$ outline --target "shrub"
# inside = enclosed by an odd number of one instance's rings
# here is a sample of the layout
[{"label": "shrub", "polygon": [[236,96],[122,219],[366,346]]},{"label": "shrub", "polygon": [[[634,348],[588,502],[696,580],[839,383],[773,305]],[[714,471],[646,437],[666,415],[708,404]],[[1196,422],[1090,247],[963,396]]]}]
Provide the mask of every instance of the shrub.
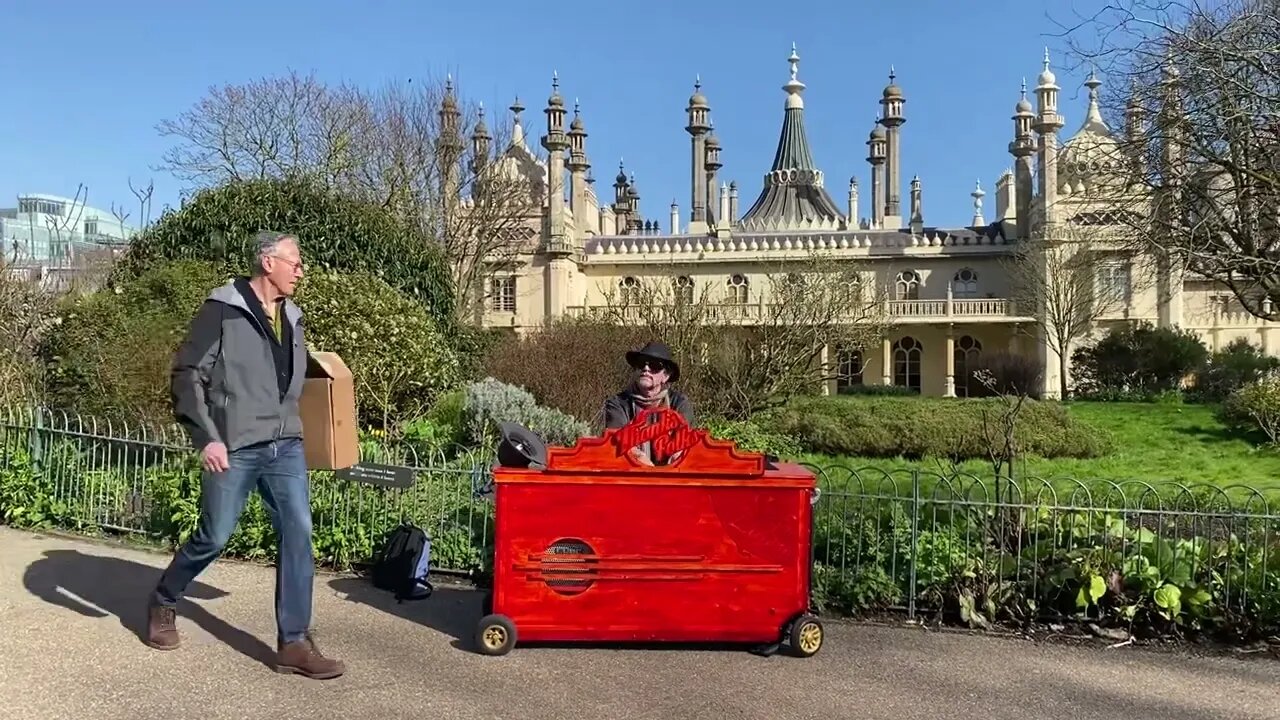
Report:
[{"label": "shrub", "polygon": [[484,369],[489,377],[524,388],[541,404],[596,425],[606,398],[618,392],[625,386],[629,371],[624,355],[626,350],[642,345],[647,338],[644,332],[635,328],[577,319],[557,320],[528,336],[501,341],[489,355]]},{"label": "shrub", "polygon": [[739,449],[763,453],[781,458],[794,458],[802,454],[803,450],[799,441],[793,437],[755,420],[735,421],[713,418],[704,424],[713,439],[733,441]]},{"label": "shrub", "polygon": [[1197,377],[1195,386],[1190,394],[1192,399],[1203,402],[1222,402],[1238,389],[1261,378],[1280,367],[1280,359],[1266,355],[1244,338],[1237,338],[1224,348],[1213,353],[1204,369]]},{"label": "shrub", "polygon": [[1186,378],[1202,369],[1208,358],[1208,349],[1192,331],[1155,327],[1146,322],[1113,329],[1093,345],[1079,348],[1073,355],[1076,392],[1083,396],[1095,399],[1148,399],[1165,391],[1178,390]]},{"label": "shrub", "polygon": [[[805,451],[824,454],[884,458],[948,458],[958,461],[987,458],[988,450],[983,431],[983,410],[994,418],[1001,412],[996,400],[958,400],[923,398],[802,398],[760,420],[771,423],[777,432],[796,437]],[[1109,438],[1072,418],[1060,404],[1030,400],[1019,414],[1016,436],[1022,452],[1049,458],[1062,457],[1084,458],[1100,456],[1110,450]]]},{"label": "shrub", "polygon": [[990,393],[992,389],[999,394],[1020,395],[1038,399],[1041,397],[1041,371],[1036,362],[1026,355],[1004,351],[997,351],[983,356],[981,368],[989,373],[993,383],[993,389],[983,388],[981,383],[977,383],[983,395]]},{"label": "shrub", "polygon": [[357,403],[362,424],[391,430],[407,420],[422,415],[441,394],[456,387],[460,379],[460,362],[438,323],[422,305],[402,295],[384,281],[366,272],[343,275],[321,271],[305,277],[296,299],[306,314],[306,333],[311,350],[334,352],[343,358],[355,378]]},{"label": "shrub", "polygon": [[112,283],[128,281],[158,263],[178,259],[194,259],[224,267],[228,273],[245,273],[252,258],[251,237],[260,230],[275,230],[297,234],[306,265],[314,271],[365,272],[376,275],[407,296],[423,303],[433,316],[451,330],[454,317],[454,297],[449,267],[437,245],[418,226],[399,221],[394,213],[384,207],[331,191],[302,179],[257,179],[231,182],[199,192],[177,210],[170,210],[135,238],[113,274]]},{"label": "shrub", "polygon": [[51,407],[133,424],[168,425],[172,420],[169,392],[169,372],[173,356],[194,314],[212,288],[227,280],[215,264],[190,260],[156,264],[127,282],[87,295],[67,296],[59,308],[60,322],[49,331],[38,351],[46,368],[47,400]]},{"label": "shrub", "polygon": [[571,445],[590,432],[587,424],[553,408],[539,406],[532,394],[522,388],[504,383],[490,377],[467,386],[464,415],[465,419],[464,434],[467,440],[477,446],[491,445],[499,435],[498,425],[501,421],[518,423],[539,434],[547,444],[564,446]]},{"label": "shrub", "polygon": [[1249,383],[1234,391],[1224,403],[1219,413],[1219,417],[1223,422],[1236,431],[1248,433],[1259,431],[1273,444],[1280,443],[1280,375],[1271,373],[1259,380]]}]

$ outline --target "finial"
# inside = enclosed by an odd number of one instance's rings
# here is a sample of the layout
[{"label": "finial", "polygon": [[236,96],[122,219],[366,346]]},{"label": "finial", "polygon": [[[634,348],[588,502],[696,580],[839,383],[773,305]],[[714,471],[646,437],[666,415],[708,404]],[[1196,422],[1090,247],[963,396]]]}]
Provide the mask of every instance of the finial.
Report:
[{"label": "finial", "polygon": [[985,196],[985,192],[982,190],[981,186],[980,179],[975,181],[975,188],[971,195],[976,198],[980,198]]},{"label": "finial", "polygon": [[1027,92],[1027,85],[1025,75],[1022,79],[1021,90],[1021,98],[1026,100]]},{"label": "finial", "polygon": [[552,84],[553,90],[558,90],[558,71],[553,70],[553,80]]},{"label": "finial", "polygon": [[796,45],[793,41],[791,55],[789,56],[788,61],[790,65],[790,78],[791,84],[797,83],[798,67],[799,57],[796,49]]},{"label": "finial", "polygon": [[519,116],[522,112],[525,109],[520,100],[518,95],[516,95],[512,105],[508,108],[516,117],[516,121],[519,122]]},{"label": "finial", "polygon": [[891,64],[889,74],[889,78],[890,84],[893,84],[896,78],[895,67]]},{"label": "finial", "polygon": [[1049,50],[1047,46],[1045,46],[1044,51],[1043,65],[1045,70],[1048,70],[1050,65],[1050,55]]},{"label": "finial", "polygon": [[579,99],[575,97],[574,108],[575,117],[579,114],[580,108]]},{"label": "finial", "polygon": [[485,112],[483,101],[480,101],[478,105],[478,114],[481,119],[483,119]]},{"label": "finial", "polygon": [[695,91],[700,91],[701,87],[700,77],[700,73],[695,75],[695,82],[694,87]]}]

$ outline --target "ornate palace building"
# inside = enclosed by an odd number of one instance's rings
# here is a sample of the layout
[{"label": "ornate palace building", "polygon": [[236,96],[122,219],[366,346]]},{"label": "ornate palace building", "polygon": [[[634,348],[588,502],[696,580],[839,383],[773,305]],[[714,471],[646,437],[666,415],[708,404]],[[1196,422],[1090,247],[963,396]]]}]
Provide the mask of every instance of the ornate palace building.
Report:
[{"label": "ornate palace building", "polygon": [[[783,263],[809,261],[815,254],[859,268],[865,288],[873,288],[890,330],[875,348],[829,348],[823,359],[839,370],[830,390],[857,384],[908,385],[927,395],[962,396],[978,393],[971,373],[986,352],[1005,349],[1032,357],[1040,368],[1046,397],[1058,395],[1059,363],[1031,307],[1016,302],[1008,259],[1020,245],[1053,235],[1056,228],[1074,225],[1105,233],[1116,192],[1131,192],[1117,138],[1100,113],[1097,77],[1088,78],[1089,100],[1077,129],[1063,141],[1058,87],[1047,53],[1030,102],[1025,85],[1013,112],[1012,165],[994,184],[994,218],[984,217],[982,187],[973,190],[974,215],[966,227],[941,228],[924,223],[920,177],[905,183],[901,157],[906,98],[891,72],[880,101],[881,115],[867,141],[871,181],[865,213],[857,180],[851,178],[843,206],[833,198],[809,148],[798,54],[792,48],[778,148],[759,188],[721,180],[720,146],[710,120],[710,103],[697,83],[687,106],[691,183],[687,215],[673,202],[665,225],[642,217],[637,182],[620,167],[608,201],[601,201],[590,173],[585,125],[577,107],[568,112],[556,81],[545,108],[544,156],[530,148],[518,101],[513,105],[511,144],[499,155],[497,171],[527,181],[542,209],[526,219],[527,248],[488,279],[480,320],[487,326],[526,332],[555,317],[584,315],[634,293],[643,283],[670,283],[675,298],[705,287],[719,315],[749,326],[770,304],[767,275]],[[1243,337],[1272,354],[1280,348],[1277,326],[1246,313],[1227,290],[1172,267],[1139,263],[1122,253],[1103,253],[1091,264],[1094,293],[1113,300],[1092,322],[1094,331],[1118,322],[1143,321],[1195,330],[1212,350]],[[476,156],[487,157],[490,138],[482,117],[471,138]],[[1144,118],[1130,107],[1122,133],[1140,133]]]}]

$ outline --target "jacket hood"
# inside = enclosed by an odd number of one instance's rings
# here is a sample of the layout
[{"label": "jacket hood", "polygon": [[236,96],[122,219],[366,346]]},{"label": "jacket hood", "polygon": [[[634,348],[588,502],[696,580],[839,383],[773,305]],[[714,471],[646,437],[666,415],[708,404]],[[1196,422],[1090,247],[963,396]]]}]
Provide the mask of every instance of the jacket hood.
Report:
[{"label": "jacket hood", "polygon": [[[210,292],[207,299],[211,301],[218,302],[237,308],[247,313],[253,313],[236,287],[236,279],[233,278]],[[284,298],[285,317],[292,324],[296,325],[302,316],[302,310],[289,298]]]}]

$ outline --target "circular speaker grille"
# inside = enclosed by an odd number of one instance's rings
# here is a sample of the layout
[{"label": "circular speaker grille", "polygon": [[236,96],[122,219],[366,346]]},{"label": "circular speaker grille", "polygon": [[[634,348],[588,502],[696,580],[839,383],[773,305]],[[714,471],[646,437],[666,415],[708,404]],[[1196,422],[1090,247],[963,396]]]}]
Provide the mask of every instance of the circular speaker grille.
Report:
[{"label": "circular speaker grille", "polygon": [[591,586],[595,577],[595,560],[582,557],[594,555],[594,549],[584,542],[576,539],[561,539],[550,545],[544,553],[541,563],[541,573],[545,583],[553,590],[559,594],[567,596],[577,595]]}]

